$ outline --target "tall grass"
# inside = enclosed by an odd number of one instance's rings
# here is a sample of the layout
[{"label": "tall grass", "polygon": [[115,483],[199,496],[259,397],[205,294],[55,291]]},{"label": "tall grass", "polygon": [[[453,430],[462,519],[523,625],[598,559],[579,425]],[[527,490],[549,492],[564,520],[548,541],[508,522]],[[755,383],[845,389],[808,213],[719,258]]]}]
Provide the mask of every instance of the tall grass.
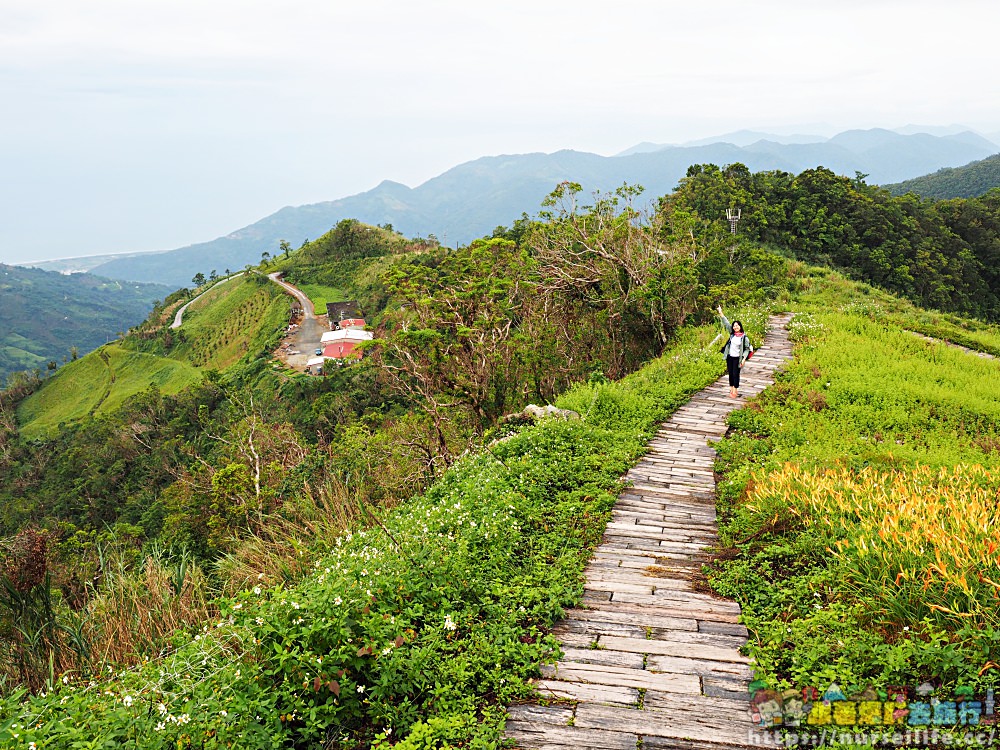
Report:
[{"label": "tall grass", "polygon": [[287,503],[235,543],[232,550],[218,559],[215,566],[220,595],[232,596],[257,584],[270,585],[292,583],[312,569],[318,556],[325,552],[344,531],[368,516],[358,498],[334,478],[326,478],[317,486],[306,485],[301,496]]},{"label": "tall grass", "polygon": [[830,540],[844,589],[863,603],[871,620],[896,630],[928,618],[953,631],[965,626],[1000,628],[1000,519],[997,515],[997,501],[1000,496],[1000,474],[978,465],[958,465],[934,470],[924,465],[884,471],[869,466],[855,472],[842,467],[811,472],[795,464],[786,464],[781,470],[768,474],[754,486],[747,500],[748,510],[785,507],[809,525],[818,527]]},{"label": "tall grass", "polygon": [[166,645],[168,637],[178,630],[202,623],[213,616],[217,610],[211,603],[212,593],[210,585],[200,565],[185,550],[175,551],[154,547],[137,568],[130,566],[123,555],[118,552],[102,555],[101,580],[96,595],[87,603],[83,632],[91,669],[99,673],[106,665],[127,666],[156,653]]}]

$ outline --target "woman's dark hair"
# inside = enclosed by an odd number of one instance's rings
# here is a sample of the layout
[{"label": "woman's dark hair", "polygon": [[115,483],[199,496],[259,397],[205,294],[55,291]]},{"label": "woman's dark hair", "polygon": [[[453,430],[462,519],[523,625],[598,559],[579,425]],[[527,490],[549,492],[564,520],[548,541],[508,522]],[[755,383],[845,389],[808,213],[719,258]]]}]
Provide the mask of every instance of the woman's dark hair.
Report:
[{"label": "woman's dark hair", "polygon": [[745,328],[742,322],[737,319],[732,322],[732,327],[731,329],[734,333],[735,329],[735,325],[739,325],[740,332],[745,332]]}]

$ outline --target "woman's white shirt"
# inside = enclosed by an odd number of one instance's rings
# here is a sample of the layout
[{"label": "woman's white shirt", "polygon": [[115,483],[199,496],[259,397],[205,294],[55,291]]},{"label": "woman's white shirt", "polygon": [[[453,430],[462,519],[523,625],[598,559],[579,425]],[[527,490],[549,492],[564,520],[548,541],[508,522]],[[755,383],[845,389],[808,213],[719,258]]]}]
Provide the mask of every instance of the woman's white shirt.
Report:
[{"label": "woman's white shirt", "polygon": [[734,357],[738,357],[742,356],[742,348],[743,336],[738,336],[734,335],[731,337],[728,355]]}]

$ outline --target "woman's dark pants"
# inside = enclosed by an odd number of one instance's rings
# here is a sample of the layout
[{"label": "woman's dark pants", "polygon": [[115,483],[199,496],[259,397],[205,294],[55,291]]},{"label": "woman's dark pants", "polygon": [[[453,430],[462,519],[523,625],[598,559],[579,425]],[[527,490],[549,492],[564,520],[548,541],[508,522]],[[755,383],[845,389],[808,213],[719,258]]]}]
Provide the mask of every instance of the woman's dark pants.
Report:
[{"label": "woman's dark pants", "polygon": [[740,357],[727,356],[727,367],[730,387],[739,388],[740,382]]}]

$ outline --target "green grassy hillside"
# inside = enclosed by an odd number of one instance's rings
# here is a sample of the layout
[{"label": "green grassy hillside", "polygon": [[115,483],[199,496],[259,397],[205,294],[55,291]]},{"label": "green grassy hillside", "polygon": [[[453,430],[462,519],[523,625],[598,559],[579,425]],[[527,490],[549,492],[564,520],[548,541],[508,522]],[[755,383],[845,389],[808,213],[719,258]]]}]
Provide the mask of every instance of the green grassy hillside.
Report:
[{"label": "green grassy hillside", "polygon": [[[662,419],[722,373],[712,309],[718,301],[759,340],[769,312],[792,309],[794,356],[767,391],[730,416],[731,434],[719,445],[720,553],[708,582],[742,606],[758,675],[775,691],[838,682],[849,695],[928,681],[944,696],[957,686],[981,693],[1000,682],[1000,559],[995,505],[1000,457],[999,364],[913,334],[918,333],[992,352],[1000,346],[1000,330],[986,322],[931,311],[831,270],[815,267],[693,219],[722,215],[703,198],[725,187],[775,248],[877,265],[866,277],[916,299],[945,299],[962,266],[937,274],[908,264],[950,230],[939,221],[928,236],[910,231],[928,207],[818,171],[804,177],[696,169],[651,225],[622,207],[635,194],[627,187],[583,210],[559,208],[547,218],[456,250],[381,244],[380,233],[351,222],[261,271],[281,267],[292,282],[336,289],[357,300],[380,334],[365,360],[320,378],[275,373],[268,360],[289,301],[256,271],[218,287],[198,302],[177,332],[161,316],[77,367],[79,378],[55,378],[21,406],[37,440],[0,423],[1,579],[21,598],[0,611],[0,747],[74,748],[83,746],[430,749],[499,747],[505,704],[530,696],[530,680],[556,653],[552,625],[580,599],[588,551],[599,539],[624,475]],[[993,233],[949,252],[979,278],[963,294],[993,289]],[[202,378],[173,397],[153,388],[129,400],[124,392],[152,382],[155,362],[179,364]],[[529,401],[571,408],[580,419],[532,423],[517,413]],[[947,226],[979,230],[997,209],[985,200],[975,214]],[[80,422],[59,431],[59,420],[75,408]],[[946,284],[917,295],[909,281]],[[554,197],[571,200],[579,189],[569,183]],[[162,372],[167,388],[185,372]],[[903,231],[907,252],[890,254]]]},{"label": "green grassy hillside", "polygon": [[60,423],[76,421],[90,414],[109,412],[120,406],[125,399],[155,384],[163,394],[174,394],[202,378],[196,367],[177,360],[125,349],[116,344],[109,344],[68,365],[40,389],[21,403],[17,411],[22,435],[29,439],[45,435],[56,429]]},{"label": "green grassy hillside", "polygon": [[200,368],[223,370],[232,365],[249,352],[255,342],[260,342],[287,322],[291,298],[283,293],[277,286],[256,276],[247,278],[241,277],[215,287],[191,305],[184,314],[182,326],[173,346],[169,350],[170,357]]},{"label": "green grassy hillside", "polygon": [[189,308],[180,331],[168,332],[165,320],[157,322],[158,336],[169,336],[172,345],[166,352],[157,339],[127,338],[120,343],[108,345],[66,366],[20,404],[16,412],[21,433],[27,439],[48,434],[60,424],[80,420],[88,415],[109,413],[123,404],[127,398],[154,385],[165,395],[175,394],[200,379],[204,370],[225,370],[250,352],[255,351],[287,321],[289,298],[270,282],[261,282],[259,277],[241,278],[214,288]]}]

